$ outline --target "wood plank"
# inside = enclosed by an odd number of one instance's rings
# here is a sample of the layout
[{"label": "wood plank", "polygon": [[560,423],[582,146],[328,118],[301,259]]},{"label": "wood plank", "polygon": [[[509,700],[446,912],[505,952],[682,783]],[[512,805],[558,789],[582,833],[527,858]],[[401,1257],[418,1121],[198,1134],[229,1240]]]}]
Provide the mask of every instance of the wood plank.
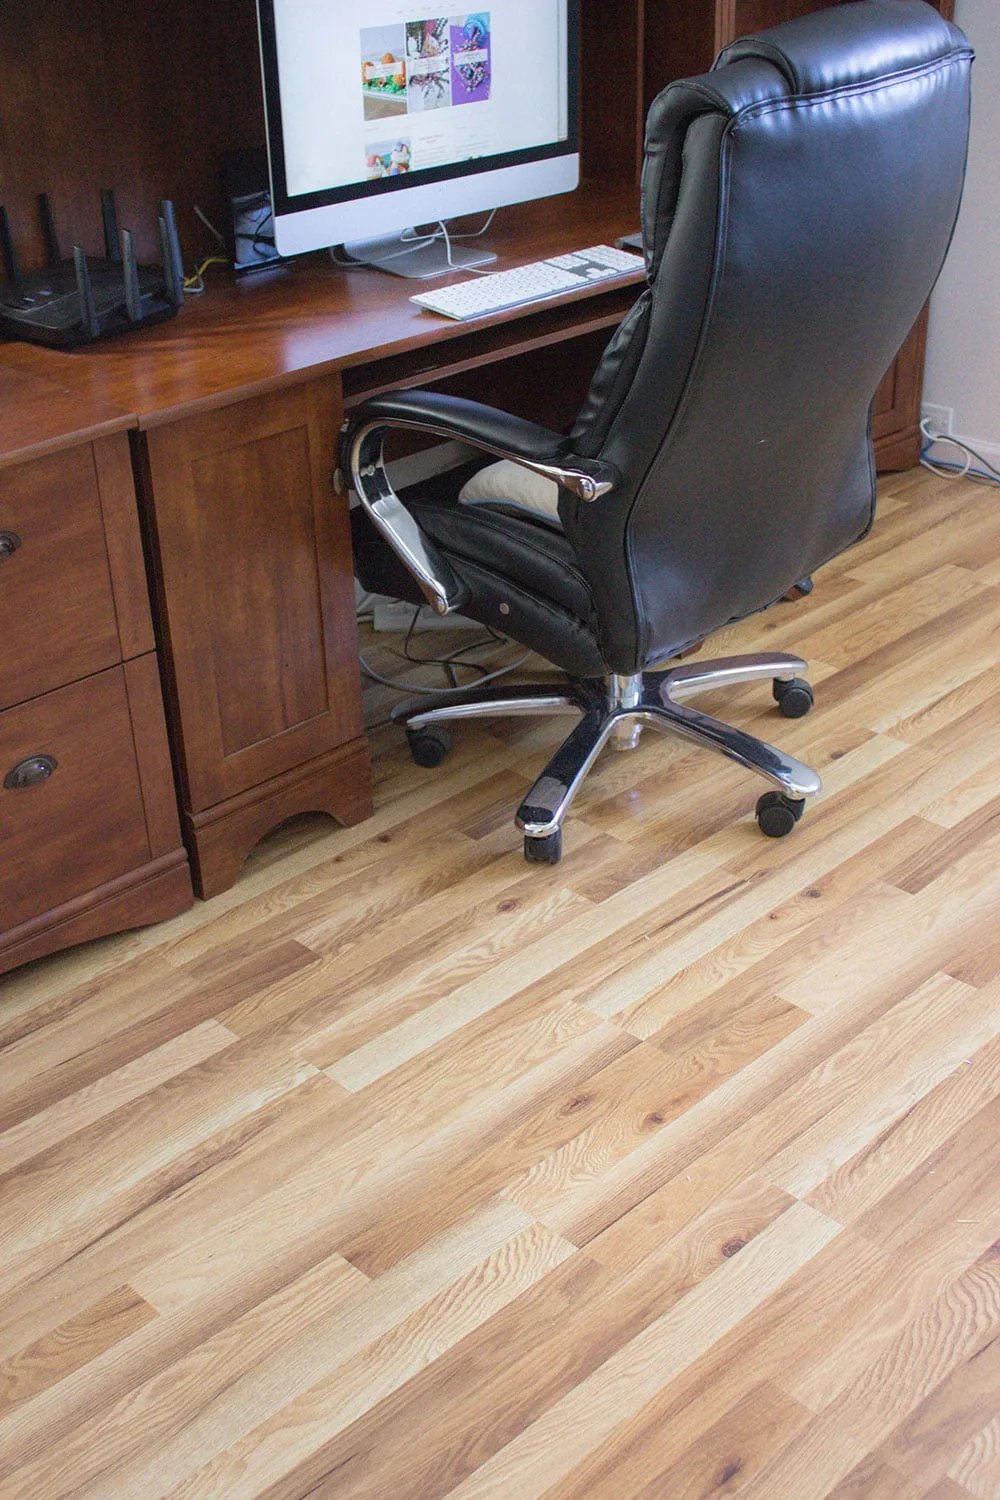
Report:
[{"label": "wood plank", "polygon": [[17,1405],[30,1399],[97,1358],[123,1338],[156,1316],[155,1310],[130,1287],[123,1286],[12,1357],[0,1362],[0,1415],[5,1415]]},{"label": "wood plank", "polygon": [[231,1045],[237,1040],[234,1034],[214,1020],[207,1020],[191,1031],[146,1052],[117,1070],[105,1074],[77,1092],[33,1113],[0,1135],[0,1177],[25,1161],[157,1087],[162,1083]]},{"label": "wood plank", "polygon": [[811,1498],[822,1496],[878,1444],[887,1443],[899,1427],[913,1419],[917,1432],[923,1403],[932,1414],[948,1402],[953,1387],[968,1370],[971,1381],[981,1381],[988,1400],[994,1399],[997,1363],[995,1336],[1000,1307],[998,1300],[1000,1274],[994,1253],[987,1252],[909,1325],[787,1447],[767,1469],[746,1487],[746,1495],[757,1500],[783,1491]]},{"label": "wood plank", "polygon": [[747,1311],[762,1301],[836,1233],[840,1227],[797,1204],[685,1298],[674,1311],[652,1324],[497,1454],[451,1491],[460,1500],[517,1494],[525,1500],[538,1496],[599,1444],[602,1438],[675,1374],[679,1373]]},{"label": "wood plank", "polygon": [[[737,1225],[750,1242],[789,1207],[787,1197],[761,1184],[718,1204],[627,1269],[620,1263],[600,1270],[588,1256],[576,1255],[523,1295],[488,1326],[446,1355],[437,1372],[425,1371],[362,1420],[320,1448],[275,1488],[297,1494],[329,1473],[365,1495],[383,1494],[402,1484],[425,1496],[444,1494],[481,1459],[499,1451],[537,1415],[571,1392],[576,1383],[601,1366],[612,1349],[621,1347],[673,1308],[726,1261],[725,1249]],[[407,1470],[401,1473],[399,1434],[406,1432]],[[607,1311],[600,1323],[591,1314],[597,1296]]]},{"label": "wood plank", "polygon": [[783,1389],[815,1413],[827,1411],[876,1359],[900,1341],[917,1316],[927,1313],[965,1274],[976,1259],[988,1253],[997,1232],[997,1216],[988,1203],[984,1176],[981,1170],[977,1179],[966,1183],[955,1217],[949,1223],[924,1213],[916,1218],[921,1229],[896,1248],[884,1277],[852,1294],[843,1310],[851,1313],[838,1328],[831,1326],[821,1348],[805,1346],[788,1357],[778,1377]]},{"label": "wood plank", "polygon": [[232,1405],[233,1419],[227,1426],[216,1409],[194,1429],[187,1424],[175,1442],[131,1473],[116,1472],[113,1483],[132,1485],[136,1493],[169,1483],[176,1497],[261,1491],[296,1467],[300,1460],[349,1426],[471,1334],[574,1253],[572,1246],[537,1225],[529,1225],[425,1302],[299,1394],[291,1382],[283,1393],[281,1409],[252,1426],[262,1408],[253,1406],[249,1391],[240,1388]]},{"label": "wood plank", "polygon": [[[156,1449],[179,1433],[181,1452],[191,1453],[185,1428],[198,1413],[220,1401],[231,1409],[233,1423],[261,1421],[396,1324],[526,1226],[525,1216],[512,1207],[497,1206],[424,1246],[409,1261],[370,1286],[339,1258],[315,1268],[297,1283],[257,1306],[162,1372],[79,1425],[61,1446],[58,1468],[37,1457],[22,1465],[9,1480],[11,1495],[37,1493],[41,1481],[47,1496],[92,1493],[122,1494],[118,1478],[137,1449]],[[212,1431],[210,1416],[203,1426]]]},{"label": "wood plank", "polygon": [[987,1500],[1000,1491],[1000,1417],[995,1417],[976,1432],[962,1447],[954,1459],[947,1475],[969,1493],[981,1500]]},{"label": "wood plank", "polygon": [[[174,1170],[183,1178],[184,1192],[166,1191],[162,1196],[140,1203],[136,1212],[72,1257],[19,1289],[17,1297],[0,1304],[0,1356],[15,1352],[114,1289],[125,1276],[142,1275],[143,1269],[183,1250],[197,1263],[202,1242],[226,1223],[238,1243],[243,1229],[241,1214],[252,1220],[272,1173],[278,1181],[316,1154],[316,1139],[331,1129],[342,1094],[325,1075],[319,1074],[255,1112],[238,1127],[225,1130],[210,1149],[202,1142],[189,1161],[183,1157]],[[213,1285],[201,1300],[200,1327],[235,1316],[329,1256],[335,1247],[320,1236],[309,1237],[308,1229],[278,1260],[272,1255],[245,1268],[237,1281]],[[188,1328],[188,1339],[199,1330]]]},{"label": "wood plank", "polygon": [[620,1424],[605,1442],[573,1470],[565,1482],[575,1481],[576,1492],[582,1495],[626,1467],[646,1434],[658,1433],[657,1451],[664,1463],[678,1462],[697,1440],[750,1392],[764,1384],[776,1385],[788,1356],[824,1336],[837,1319],[833,1308],[842,1305],[855,1289],[875,1283],[891,1269],[868,1243],[849,1232],[836,1237],[762,1306],[748,1312],[746,1318],[674,1380],[663,1386],[643,1408]]},{"label": "wood plank", "polygon": [[763,1174],[795,1196],[804,1197],[860,1149],[876,1139],[937,1085],[968,1064],[968,1056],[1000,1033],[1000,1016],[984,999],[984,994],[945,975],[934,975],[891,1012],[893,1027],[879,1048],[876,1068],[867,1077],[861,1067],[855,1071],[855,1092],[798,1135],[762,1167]]},{"label": "wood plank", "polygon": [[669,1456],[676,1443],[663,1443],[661,1423],[655,1419],[635,1434],[622,1461],[598,1473],[586,1462],[546,1492],[545,1500],[566,1500],[585,1495],[591,1500],[616,1500],[627,1493],[639,1500],[658,1500],[667,1495],[673,1500],[702,1500],[706,1495],[736,1493],[809,1419],[808,1412],[765,1381],[751,1390],[672,1461]]},{"label": "wood plank", "polygon": [[809,1195],[809,1202],[845,1224],[876,1207],[885,1195],[931,1158],[948,1140],[1000,1094],[1000,1042],[993,1040],[985,1045],[873,1139],[865,1143],[851,1159],[831,1173]]},{"label": "wood plank", "polygon": [[[207,1138],[220,1134],[311,1075],[312,1068],[293,1059],[275,1057],[267,1050],[246,1043],[218,1052],[165,1083],[8,1173],[0,1183],[0,1209],[6,1225],[4,1265],[0,1271],[0,1284],[9,1292],[23,1280],[36,1278],[44,1268],[54,1266],[161,1194],[169,1183],[176,1186],[199,1167],[190,1158]],[[129,1171],[122,1171],[122,1153],[127,1147]]]},{"label": "wood plank", "polygon": [[781,1143],[789,1140],[852,1094],[860,1073],[876,1073],[882,1052],[896,1031],[895,1007],[904,1017],[911,1005],[908,986],[902,981],[871,993],[861,990],[852,1003],[819,1015],[798,1028],[653,1135],[594,1180],[573,1185],[545,1214],[545,1222],[581,1246],[703,1156],[718,1153],[721,1178],[727,1187],[747,1173],[755,1173]]}]

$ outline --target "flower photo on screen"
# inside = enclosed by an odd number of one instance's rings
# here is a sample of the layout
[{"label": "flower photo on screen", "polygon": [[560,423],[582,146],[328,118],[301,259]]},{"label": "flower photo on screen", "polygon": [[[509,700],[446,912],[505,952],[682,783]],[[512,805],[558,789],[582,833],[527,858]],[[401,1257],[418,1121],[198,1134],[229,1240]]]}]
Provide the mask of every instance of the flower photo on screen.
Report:
[{"label": "flower photo on screen", "polygon": [[445,17],[406,22],[407,92],[408,108],[412,113],[451,106],[450,37],[449,20]]}]

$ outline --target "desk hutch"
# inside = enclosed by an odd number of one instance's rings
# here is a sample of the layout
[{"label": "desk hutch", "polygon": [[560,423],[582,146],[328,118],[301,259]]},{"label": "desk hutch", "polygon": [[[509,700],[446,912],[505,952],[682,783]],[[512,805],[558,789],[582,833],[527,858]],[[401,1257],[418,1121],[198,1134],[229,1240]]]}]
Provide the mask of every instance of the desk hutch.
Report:
[{"label": "desk hutch", "polygon": [[[19,547],[1,560],[0,784],[13,765],[48,754],[58,765],[26,786],[0,790],[0,970],[73,942],[171,915],[199,894],[208,898],[232,884],[252,844],[287,816],[319,808],[350,824],[371,812],[370,765],[362,725],[346,503],[331,495],[336,436],[344,411],[376,391],[419,382],[459,391],[559,427],[572,419],[600,350],[635,295],[634,285],[578,292],[513,317],[448,326],[413,308],[405,284],[373,272],[343,273],[318,254],[235,285],[222,273],[170,323],[67,355],[18,344],[0,345],[0,527],[18,535]],[[44,0],[7,9],[0,45],[0,190],[25,267],[42,262],[35,196],[47,190],[65,235],[100,253],[99,187],[115,188],[121,223],[136,230],[140,257],[157,258],[153,226],[160,197],[175,201],[187,263],[208,247],[193,204],[218,220],[218,154],[264,137],[253,0],[177,1],[149,17],[114,0]],[[581,133],[585,183],[575,195],[504,211],[491,238],[508,265],[614,237],[635,228],[643,119],[652,96],[672,78],[703,70],[731,37],[818,7],[807,0],[582,0]],[[917,460],[923,318],[881,385],[874,412],[880,466],[905,468]],[[39,628],[30,651],[10,662],[4,601],[20,598],[30,573]]]}]

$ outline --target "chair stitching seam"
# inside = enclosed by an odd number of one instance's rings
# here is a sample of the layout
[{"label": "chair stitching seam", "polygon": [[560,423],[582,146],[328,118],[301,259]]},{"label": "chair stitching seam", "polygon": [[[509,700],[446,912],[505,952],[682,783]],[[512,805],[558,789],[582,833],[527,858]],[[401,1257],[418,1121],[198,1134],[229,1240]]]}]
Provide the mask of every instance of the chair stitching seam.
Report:
[{"label": "chair stitching seam", "polygon": [[787,95],[780,98],[753,102],[734,112],[732,119],[735,128],[744,121],[780,110],[822,104],[842,98],[849,98],[885,89],[894,86],[904,79],[915,79],[945,70],[960,60],[972,58],[971,50],[963,50],[955,54],[907,69],[850,84],[841,84],[823,91]]}]

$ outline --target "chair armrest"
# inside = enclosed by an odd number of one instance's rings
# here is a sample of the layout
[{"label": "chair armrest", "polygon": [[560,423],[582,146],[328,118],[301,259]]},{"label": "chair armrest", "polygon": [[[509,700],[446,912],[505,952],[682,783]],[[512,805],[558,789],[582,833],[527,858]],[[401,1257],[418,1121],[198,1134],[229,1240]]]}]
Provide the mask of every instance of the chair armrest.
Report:
[{"label": "chair armrest", "polygon": [[444,556],[440,553],[393,491],[386,474],[382,453],[385,434],[389,428],[405,428],[432,433],[447,439],[460,440],[550,478],[584,500],[591,501],[611,490],[619,477],[610,465],[570,455],[568,438],[483,404],[435,392],[411,390],[390,393],[372,398],[344,422],[341,435],[339,479],[354,489],[374,525],[409,571],[436,612],[444,615],[460,610],[469,595]]},{"label": "chair armrest", "polygon": [[432,433],[447,439],[460,440],[550,478],[582,500],[591,502],[612,489],[620,477],[609,464],[571,454],[568,438],[530,422],[484,404],[436,392],[407,389],[374,397],[344,427],[343,468],[350,473],[349,450],[353,436],[364,425],[405,428]]}]

